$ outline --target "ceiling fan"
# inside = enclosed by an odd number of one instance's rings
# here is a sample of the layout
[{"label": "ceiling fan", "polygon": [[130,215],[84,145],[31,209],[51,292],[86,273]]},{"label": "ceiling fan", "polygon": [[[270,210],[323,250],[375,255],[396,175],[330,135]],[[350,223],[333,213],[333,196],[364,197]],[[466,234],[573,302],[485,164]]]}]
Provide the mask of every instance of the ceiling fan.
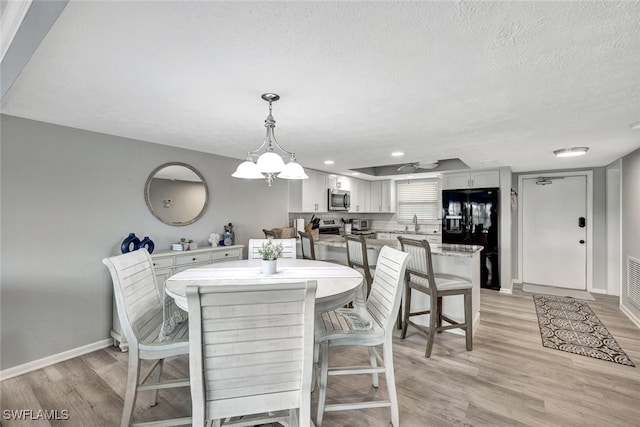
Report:
[{"label": "ceiling fan", "polygon": [[438,160],[434,161],[417,162],[405,164],[397,168],[397,171],[401,173],[407,173],[407,174],[416,172],[420,169],[434,169],[438,167]]}]

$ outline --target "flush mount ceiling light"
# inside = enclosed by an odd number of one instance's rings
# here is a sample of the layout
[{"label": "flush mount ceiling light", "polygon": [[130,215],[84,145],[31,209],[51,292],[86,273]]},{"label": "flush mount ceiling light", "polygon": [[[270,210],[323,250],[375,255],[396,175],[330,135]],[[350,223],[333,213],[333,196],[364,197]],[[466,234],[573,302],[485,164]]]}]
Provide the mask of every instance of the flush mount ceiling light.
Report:
[{"label": "flush mount ceiling light", "polygon": [[[278,143],[274,135],[275,121],[272,115],[272,103],[280,99],[279,95],[271,93],[265,93],[260,97],[269,103],[269,113],[265,121],[265,126],[267,129],[265,138],[262,143],[256,150],[248,152],[245,161],[238,166],[232,177],[247,179],[266,179],[268,186],[272,186],[273,181],[276,177],[284,179],[307,179],[308,177],[301,165],[296,162],[295,155],[296,154],[283,149]],[[289,162],[285,165],[283,157],[288,158]]]},{"label": "flush mount ceiling light", "polygon": [[570,148],[566,148],[555,150],[553,152],[556,157],[573,157],[583,155],[585,155],[589,149],[589,147],[574,147]]},{"label": "flush mount ceiling light", "polygon": [[396,151],[397,152],[392,152],[391,155],[395,157],[399,157],[404,155],[404,152]]}]

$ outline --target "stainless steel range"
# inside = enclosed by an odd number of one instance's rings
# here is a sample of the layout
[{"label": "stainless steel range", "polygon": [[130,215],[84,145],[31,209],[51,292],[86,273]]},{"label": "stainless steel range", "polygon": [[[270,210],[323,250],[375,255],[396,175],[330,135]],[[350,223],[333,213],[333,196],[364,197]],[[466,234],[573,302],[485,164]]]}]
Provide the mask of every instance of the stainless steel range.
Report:
[{"label": "stainless steel range", "polygon": [[339,235],[341,227],[339,220],[333,219],[321,219],[319,225],[319,234],[332,234]]}]

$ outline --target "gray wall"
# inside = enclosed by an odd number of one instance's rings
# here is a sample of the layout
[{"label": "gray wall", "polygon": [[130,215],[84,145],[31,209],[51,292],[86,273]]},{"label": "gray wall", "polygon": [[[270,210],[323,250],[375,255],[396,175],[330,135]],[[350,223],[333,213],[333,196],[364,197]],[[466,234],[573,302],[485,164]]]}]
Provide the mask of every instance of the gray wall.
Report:
[{"label": "gray wall", "polygon": [[[578,171],[591,170],[593,174],[593,280],[593,288],[603,293],[607,292],[607,268],[606,245],[601,243],[606,241],[606,168],[602,167],[601,168],[583,169],[571,169],[566,171],[580,170]],[[518,212],[517,210],[512,213],[512,244],[513,254],[512,265],[513,277],[521,280],[519,269],[518,248],[519,241],[518,240]],[[512,183],[513,189],[519,193],[518,183],[518,179],[520,175],[556,173],[561,171],[556,170],[552,171],[539,171],[523,172],[512,175]]]},{"label": "gray wall", "polygon": [[[250,237],[263,237],[262,229],[288,225],[288,187],[286,181],[277,180],[270,189],[263,180],[238,180],[230,176],[240,160],[233,159],[151,143],[126,139],[2,115],[0,119],[1,163],[1,217],[0,364],[2,370],[107,339],[110,331],[112,296],[111,281],[101,258],[118,254],[121,242],[131,231],[140,236],[150,236],[158,250],[167,249],[182,236],[205,245],[211,232],[222,234],[224,224],[233,222],[236,232],[236,243],[245,244]],[[154,218],[145,204],[143,187],[149,174],[159,165],[172,160],[191,164],[204,175],[209,187],[210,199],[206,214],[194,224],[182,227],[169,226]]]},{"label": "gray wall", "polygon": [[626,268],[628,255],[640,260],[640,149],[622,158],[622,216],[621,220],[622,240],[622,281],[620,301],[622,306],[635,316],[636,320],[640,318],[640,308],[629,302],[627,296],[627,273]]}]

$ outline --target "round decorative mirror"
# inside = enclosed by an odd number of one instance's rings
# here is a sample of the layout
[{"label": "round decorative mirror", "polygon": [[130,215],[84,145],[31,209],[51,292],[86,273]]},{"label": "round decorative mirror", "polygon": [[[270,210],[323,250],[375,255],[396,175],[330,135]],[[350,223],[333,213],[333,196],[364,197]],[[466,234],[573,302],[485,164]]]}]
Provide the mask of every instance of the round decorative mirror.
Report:
[{"label": "round decorative mirror", "polygon": [[193,167],[185,163],[173,162],[160,165],[151,173],[145,185],[145,200],[152,214],[161,221],[169,225],[182,226],[194,223],[204,214],[208,201],[208,188],[204,177]]}]

